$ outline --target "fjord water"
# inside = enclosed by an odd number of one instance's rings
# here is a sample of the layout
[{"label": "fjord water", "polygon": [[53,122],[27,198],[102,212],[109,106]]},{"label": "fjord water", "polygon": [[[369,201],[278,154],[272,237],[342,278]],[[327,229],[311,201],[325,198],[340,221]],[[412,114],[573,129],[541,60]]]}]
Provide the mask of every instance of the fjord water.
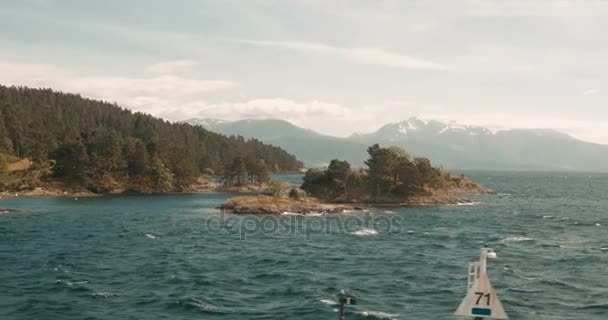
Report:
[{"label": "fjord water", "polygon": [[232,194],[140,196],[115,196],[75,200],[50,198],[0,200],[0,207],[20,209],[27,212],[0,214],[0,319],[337,319],[337,313],[331,303],[339,289],[347,288],[359,298],[359,304],[348,308],[347,319],[450,319],[465,293],[467,263],[478,258],[479,248],[486,242],[497,251],[498,259],[489,261],[490,278],[511,319],[606,319],[608,315],[608,175],[573,173],[469,173],[472,178],[497,191],[498,195],[472,197],[476,205],[427,208],[385,208],[372,210],[374,214],[350,213],[326,217],[261,217],[220,215],[215,208]]}]

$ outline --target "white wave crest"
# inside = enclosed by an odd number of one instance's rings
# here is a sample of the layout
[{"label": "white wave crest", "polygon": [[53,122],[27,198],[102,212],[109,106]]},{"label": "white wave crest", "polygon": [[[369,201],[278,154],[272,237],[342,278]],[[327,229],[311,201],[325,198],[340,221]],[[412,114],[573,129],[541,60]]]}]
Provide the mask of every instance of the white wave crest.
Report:
[{"label": "white wave crest", "polygon": [[326,215],[324,213],[316,212],[313,212],[305,214],[305,216],[312,217],[317,217]]},{"label": "white wave crest", "polygon": [[365,317],[370,317],[378,319],[390,319],[388,320],[396,319],[400,316],[399,315],[378,311],[363,311],[357,313]]},{"label": "white wave crest", "polygon": [[285,211],[287,212],[284,212],[280,215],[287,216],[302,216],[302,214],[301,213],[289,212]]},{"label": "white wave crest", "polygon": [[455,205],[460,206],[476,206],[482,203],[478,202],[460,202]]},{"label": "white wave crest", "polygon": [[371,236],[379,234],[377,233],[379,232],[374,229],[364,228],[363,229],[355,231],[351,233],[352,235],[363,236]]},{"label": "white wave crest", "polygon": [[519,236],[515,236],[511,237],[507,237],[501,240],[500,243],[519,242],[529,241],[533,241],[533,239],[527,237]]},{"label": "white wave crest", "polygon": [[146,234],[145,236],[150,239],[156,239],[159,237],[151,234]]},{"label": "white wave crest", "polygon": [[327,305],[337,305],[338,303],[339,302],[333,301],[335,300],[325,299],[321,299],[320,302]]}]

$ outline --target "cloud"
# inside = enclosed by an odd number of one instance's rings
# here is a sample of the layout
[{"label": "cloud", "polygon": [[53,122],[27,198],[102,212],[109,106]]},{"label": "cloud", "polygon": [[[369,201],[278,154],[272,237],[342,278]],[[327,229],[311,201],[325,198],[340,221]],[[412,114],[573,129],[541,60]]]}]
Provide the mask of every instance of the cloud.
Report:
[{"label": "cloud", "polygon": [[164,75],[169,74],[174,74],[179,71],[184,69],[188,69],[198,65],[198,61],[188,60],[177,60],[173,61],[170,61],[153,64],[147,67],[146,66],[146,71],[151,73]]},{"label": "cloud", "polygon": [[405,69],[445,70],[449,68],[442,64],[428,60],[417,58],[407,55],[376,48],[343,48],[315,42],[285,41],[268,41],[246,40],[229,40],[234,42],[267,47],[272,47],[297,51],[313,53],[334,55],[352,61],[367,64],[377,65],[394,68]]},{"label": "cloud", "polygon": [[52,65],[0,61],[0,83],[8,85],[14,85],[34,87],[49,87],[56,90],[78,93],[91,98],[102,99],[116,102],[139,111],[149,112],[157,115],[165,109],[169,110],[177,105],[199,100],[210,94],[235,89],[239,84],[225,80],[202,80],[171,75],[157,75],[149,77],[96,76],[88,75]]},{"label": "cloud", "polygon": [[207,105],[202,106],[198,115],[203,116],[212,113],[214,117],[218,117],[228,119],[236,117],[241,118],[263,118],[274,117],[286,119],[297,119],[302,116],[311,117],[335,117],[346,116],[351,113],[351,109],[335,104],[326,102],[316,101],[298,102],[284,98],[271,98],[267,99],[255,99],[244,102],[223,103]]},{"label": "cloud", "polygon": [[570,0],[558,0],[514,1],[494,1],[472,0],[468,0],[464,2],[465,13],[475,16],[504,17],[566,17],[581,16],[600,15],[603,4],[601,0],[574,1]]},{"label": "cloud", "polygon": [[141,78],[118,76],[94,76],[49,64],[38,64],[0,61],[0,84],[50,88],[67,92],[77,93],[87,97],[109,101],[115,101],[120,105],[135,111],[143,112],[175,121],[196,117],[205,118],[220,118],[230,120],[236,120],[246,118],[274,118],[285,119],[301,126],[312,128],[331,134],[340,134],[345,131],[344,127],[336,125],[338,119],[353,119],[353,110],[337,104],[315,100],[299,101],[279,97],[217,103],[209,102],[211,94],[228,91],[238,88],[236,83],[223,80],[201,80],[171,75],[157,75]]},{"label": "cloud", "polygon": [[63,80],[64,85],[78,92],[88,95],[109,98],[115,97],[120,98],[127,97],[131,98],[140,97],[153,97],[158,96],[167,98],[178,99],[190,97],[194,97],[214,92],[228,90],[235,88],[236,84],[230,81],[218,80],[201,80],[186,78],[170,75],[164,75],[148,78],[106,77],[87,77],[67,79]]},{"label": "cloud", "polygon": [[[463,124],[486,126],[493,129],[524,128],[538,128],[540,123],[543,128],[555,128],[586,140],[606,143],[608,139],[605,122],[600,118],[596,119],[580,120],[550,116],[540,111],[536,113],[522,111],[518,114],[493,112],[491,108],[483,112],[464,112],[460,109],[448,110],[444,106],[412,101],[394,100],[357,106],[347,105],[316,99],[295,100],[288,97],[275,97],[234,101],[237,98],[225,98],[223,102],[215,103],[211,97],[216,93],[234,90],[238,86],[234,82],[223,80],[202,80],[171,75],[156,75],[140,78],[117,76],[93,76],[86,73],[62,68],[55,65],[8,62],[0,61],[0,83],[7,85],[18,85],[34,87],[49,87],[54,89],[81,94],[88,97],[117,102],[125,107],[175,121],[191,118],[217,118],[229,120],[236,120],[248,118],[275,118],[287,120],[297,125],[331,135],[346,136],[355,132],[368,132],[376,129],[386,123],[400,121],[413,116],[440,120],[445,122],[454,120]],[[600,89],[588,89],[586,95],[597,94]],[[527,110],[536,110],[531,105]]]},{"label": "cloud", "polygon": [[600,90],[598,89],[587,89],[589,90],[585,90],[582,94],[584,97],[585,95],[585,97],[594,95],[600,92]]}]

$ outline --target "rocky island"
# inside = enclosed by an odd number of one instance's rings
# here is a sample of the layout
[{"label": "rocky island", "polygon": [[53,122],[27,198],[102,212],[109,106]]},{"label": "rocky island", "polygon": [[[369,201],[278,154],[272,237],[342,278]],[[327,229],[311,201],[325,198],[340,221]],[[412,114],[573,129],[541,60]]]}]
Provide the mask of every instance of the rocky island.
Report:
[{"label": "rocky island", "polygon": [[493,194],[494,192],[461,175],[456,176],[443,169],[431,165],[430,159],[419,157],[411,157],[406,151],[395,147],[383,148],[376,144],[368,148],[369,158],[365,163],[368,168],[353,169],[347,161],[333,160],[327,169],[309,169],[304,176],[304,181],[299,190],[293,188],[287,197],[285,194],[272,197],[236,197],[229,200],[221,207],[235,213],[255,213],[278,214],[289,212],[305,214],[312,212],[333,213],[365,206],[430,206],[464,204],[473,203],[463,197],[474,194]]}]

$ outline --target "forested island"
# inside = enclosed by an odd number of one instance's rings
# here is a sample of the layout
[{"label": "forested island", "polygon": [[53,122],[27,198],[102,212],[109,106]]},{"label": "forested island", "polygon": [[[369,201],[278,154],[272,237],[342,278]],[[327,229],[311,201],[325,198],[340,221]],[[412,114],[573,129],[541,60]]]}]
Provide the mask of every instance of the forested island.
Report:
[{"label": "forested island", "polygon": [[126,192],[180,192],[196,190],[209,181],[210,177],[221,176],[223,184],[263,183],[267,181],[269,172],[284,172],[301,170],[303,164],[292,155],[279,148],[254,139],[247,140],[239,136],[228,137],[210,132],[201,127],[178,123],[173,123],[142,113],[135,113],[111,103],[88,99],[79,95],[57,92],[50,90],[0,86],[0,192],[19,192],[43,189],[45,195]]},{"label": "forested island", "polygon": [[331,213],[342,211],[348,204],[352,208],[369,205],[408,206],[421,206],[465,203],[469,201],[460,197],[466,194],[485,194],[494,192],[461,175],[455,176],[447,171],[432,165],[429,159],[422,157],[411,157],[405,150],[395,147],[384,148],[376,144],[368,148],[369,159],[365,162],[366,168],[353,169],[347,161],[333,160],[326,169],[309,169],[306,173],[301,188],[303,195],[294,189],[287,195],[252,197],[239,197],[231,199],[225,203],[224,208],[236,213],[264,213],[279,214],[285,212],[309,213],[322,211]]},{"label": "forested island", "polygon": [[270,180],[270,173],[300,171],[304,165],[293,156],[280,148],[253,139],[215,134],[201,127],[180,123],[173,123],[142,113],[135,113],[111,103],[89,99],[81,96],[44,89],[0,86],[0,193],[23,193],[32,195],[71,196],[132,192],[137,193],[151,193],[217,191],[256,193],[260,197],[242,197],[229,201],[225,207],[234,211],[246,213],[257,212],[280,213],[284,210],[334,212],[349,206],[364,204],[383,205],[427,205],[456,203],[463,200],[457,196],[463,193],[484,193],[489,191],[463,176],[455,176],[440,168],[433,166],[428,158],[413,157],[400,148],[373,145],[368,148],[369,157],[364,168],[354,168],[346,161],[334,160],[324,169],[310,169],[305,173],[301,187]]}]

